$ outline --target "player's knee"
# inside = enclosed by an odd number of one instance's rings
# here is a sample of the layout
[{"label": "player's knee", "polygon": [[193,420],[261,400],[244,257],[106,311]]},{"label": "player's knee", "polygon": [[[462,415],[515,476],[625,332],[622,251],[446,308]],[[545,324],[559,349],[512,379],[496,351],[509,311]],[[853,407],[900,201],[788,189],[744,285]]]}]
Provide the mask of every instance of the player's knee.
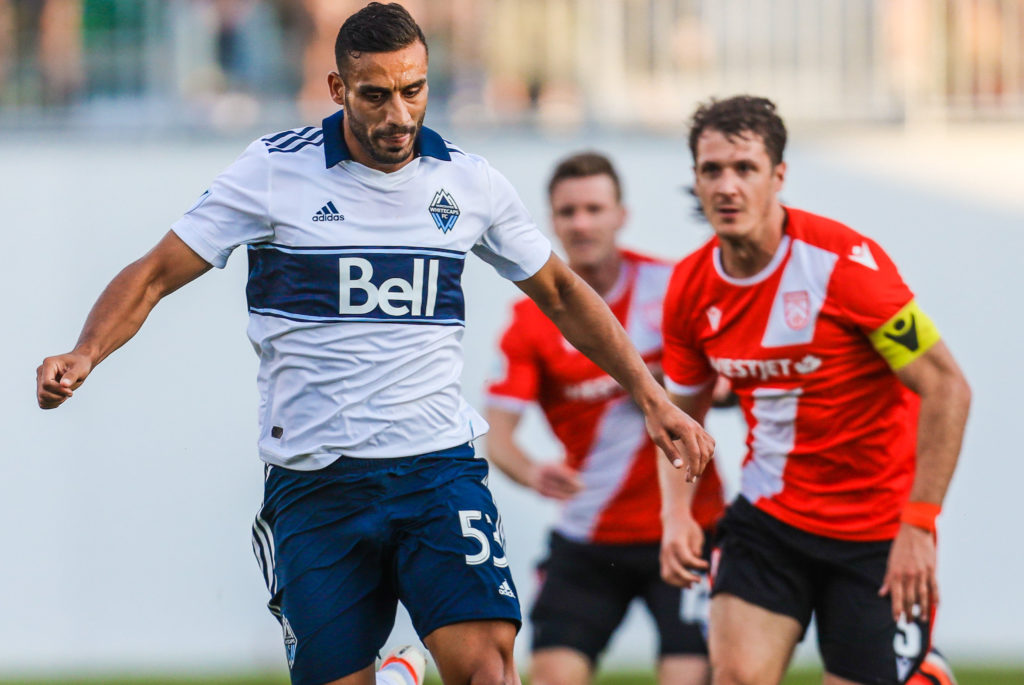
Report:
[{"label": "player's knee", "polygon": [[530,682],[534,685],[586,685],[590,682],[592,673],[592,663],[588,656],[582,652],[566,647],[545,647],[534,650],[531,656],[530,675]]},{"label": "player's knee", "polygon": [[768,682],[765,678],[765,671],[752,662],[741,659],[734,655],[716,658],[712,655],[711,664],[712,685],[763,685]]},{"label": "player's knee", "polygon": [[479,665],[469,674],[468,685],[521,685],[510,655],[509,659],[488,659]]}]

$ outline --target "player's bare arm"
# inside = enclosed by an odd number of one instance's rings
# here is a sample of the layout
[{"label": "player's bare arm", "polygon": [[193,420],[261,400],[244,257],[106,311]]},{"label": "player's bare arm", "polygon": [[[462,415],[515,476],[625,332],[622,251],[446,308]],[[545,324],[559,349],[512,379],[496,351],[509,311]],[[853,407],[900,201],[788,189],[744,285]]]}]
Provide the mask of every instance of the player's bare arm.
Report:
[{"label": "player's bare arm", "polygon": [[531,277],[516,283],[557,326],[567,340],[622,385],[644,413],[648,432],[676,468],[685,467],[688,481],[700,475],[714,451],[714,441],[699,424],[671,403],[605,302],[554,253],[542,268]]},{"label": "player's bare arm", "polygon": [[[658,476],[662,502],[662,521],[663,527],[660,557],[662,578],[668,583],[686,588],[700,580],[694,570],[706,570],[708,566],[702,555],[704,540],[703,530],[692,514],[692,504],[696,484],[681,477],[678,471],[669,468],[665,460],[658,460]],[[711,405],[713,384],[709,385],[697,395],[682,395],[669,392],[669,396],[673,404],[702,424]]]},{"label": "player's bare arm", "polygon": [[[896,371],[901,382],[921,397],[918,425],[916,473],[909,502],[933,505],[935,512],[941,506],[957,463],[968,413],[971,393],[968,383],[945,344],[940,340],[918,358]],[[915,603],[925,613],[940,600],[935,571],[936,562],[935,541],[932,531],[904,521],[895,539],[890,554],[886,577],[879,594],[891,596],[894,617],[904,614],[911,616]]]},{"label": "player's bare arm", "polygon": [[168,232],[154,248],[140,259],[124,268],[104,290],[90,312],[72,352],[46,358],[37,370],[37,401],[42,409],[56,408],[73,395],[95,366],[135,335],[159,300],[206,272],[212,267],[194,252],[173,232]]},{"label": "player's bare arm", "polygon": [[574,470],[562,462],[539,462],[531,458],[515,440],[515,431],[521,420],[521,413],[495,407],[489,407],[485,416],[490,426],[486,441],[487,456],[504,474],[519,484],[534,490],[543,496],[558,500],[567,500],[582,489],[582,482]]}]

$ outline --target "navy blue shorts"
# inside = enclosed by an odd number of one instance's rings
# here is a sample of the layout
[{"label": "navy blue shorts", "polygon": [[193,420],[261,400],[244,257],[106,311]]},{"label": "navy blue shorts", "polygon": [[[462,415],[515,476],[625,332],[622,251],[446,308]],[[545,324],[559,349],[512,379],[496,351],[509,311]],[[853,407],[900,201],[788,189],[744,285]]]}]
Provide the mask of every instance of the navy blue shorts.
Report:
[{"label": "navy blue shorts", "polygon": [[485,482],[489,468],[468,444],[439,452],[405,458],[361,459],[342,457],[323,470],[304,472],[270,466],[266,477],[264,503],[253,527],[254,549],[272,595],[268,607],[281,622],[292,681],[296,685],[319,685],[371,666],[393,628],[398,600],[404,604],[421,639],[442,626],[464,621],[499,619],[521,625],[520,607],[505,556],[500,517]]}]

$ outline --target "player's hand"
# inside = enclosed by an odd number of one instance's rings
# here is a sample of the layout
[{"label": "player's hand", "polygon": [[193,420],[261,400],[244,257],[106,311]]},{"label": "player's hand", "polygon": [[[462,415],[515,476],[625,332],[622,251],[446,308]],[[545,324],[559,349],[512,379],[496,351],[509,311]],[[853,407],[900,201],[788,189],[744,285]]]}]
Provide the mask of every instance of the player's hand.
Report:
[{"label": "player's hand", "polygon": [[528,486],[543,496],[558,500],[567,500],[583,489],[583,484],[577,472],[563,463],[543,463],[535,464],[528,477]]},{"label": "player's hand", "polygon": [[663,452],[675,468],[685,468],[686,482],[692,482],[701,474],[714,453],[715,441],[698,422],[666,399],[645,416],[648,432],[655,443]]},{"label": "player's hand", "polygon": [[700,577],[696,571],[706,571],[709,565],[702,557],[704,535],[700,526],[689,514],[664,517],[660,556],[661,576],[665,582],[672,585],[686,588],[700,581]]},{"label": "player's hand", "polygon": [[936,551],[934,537],[929,531],[906,524],[901,524],[900,529],[891,547],[886,574],[878,596],[890,595],[894,620],[898,620],[902,614],[909,621],[915,619],[914,606],[918,605],[921,616],[927,617],[931,609],[939,603],[939,595],[936,574]]},{"label": "player's hand", "polygon": [[46,358],[37,369],[37,400],[41,409],[52,409],[57,407],[72,396],[74,391],[82,384],[93,368],[92,360],[88,356],[72,352],[65,354]]}]

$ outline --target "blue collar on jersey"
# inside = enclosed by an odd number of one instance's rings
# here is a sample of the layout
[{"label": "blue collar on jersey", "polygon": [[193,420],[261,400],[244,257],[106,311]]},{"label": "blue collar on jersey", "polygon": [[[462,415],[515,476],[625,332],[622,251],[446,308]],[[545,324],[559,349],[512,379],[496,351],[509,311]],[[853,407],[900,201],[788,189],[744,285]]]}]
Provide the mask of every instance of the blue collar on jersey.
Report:
[{"label": "blue collar on jersey", "polygon": [[[322,121],[324,143],[324,150],[326,167],[330,168],[342,161],[353,159],[345,142],[342,131],[342,124],[345,110],[340,110]],[[427,156],[446,161],[451,161],[451,157],[444,139],[437,132],[422,126],[414,147],[418,156]]]}]

